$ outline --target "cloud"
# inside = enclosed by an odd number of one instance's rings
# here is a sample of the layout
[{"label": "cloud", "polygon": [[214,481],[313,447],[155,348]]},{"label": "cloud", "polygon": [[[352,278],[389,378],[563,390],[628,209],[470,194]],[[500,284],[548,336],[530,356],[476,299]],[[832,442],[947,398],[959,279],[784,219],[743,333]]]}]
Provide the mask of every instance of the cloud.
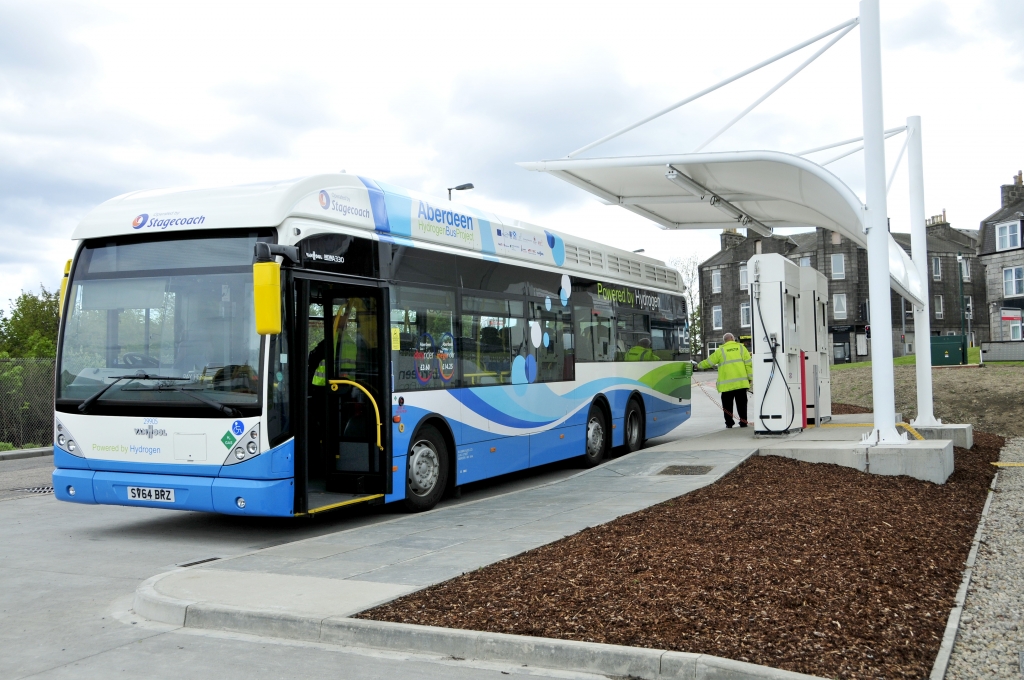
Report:
[{"label": "cloud", "polygon": [[[525,203],[544,211],[581,203],[588,196],[576,188],[517,166],[518,161],[558,158],[665,105],[653,93],[631,85],[607,61],[593,57],[580,65],[548,71],[470,73],[457,78],[449,91],[425,90],[403,94],[401,101],[392,102],[392,113],[417,101],[415,116],[405,115],[404,143],[429,149],[426,167],[390,179],[435,192],[442,192],[446,186],[469,181],[494,200]],[[678,132],[648,125],[586,155],[607,155],[651,147],[656,138],[659,152],[675,145],[680,136]]]},{"label": "cloud", "polygon": [[211,140],[202,142],[202,151],[208,153],[224,152],[247,158],[269,158],[287,155],[293,142],[302,135],[337,123],[338,119],[330,103],[321,93],[322,86],[307,76],[292,74],[266,83],[232,83],[218,89],[217,95],[223,99],[234,121],[229,130]]},{"label": "cloud", "polygon": [[984,28],[998,36],[1009,44],[1010,51],[1016,58],[1016,66],[1009,72],[1015,80],[1024,81],[1024,57],[1020,56],[1024,51],[1024,4],[1019,0],[988,0],[983,6],[979,14]]},{"label": "cloud", "polygon": [[901,49],[920,46],[928,49],[946,51],[959,49],[968,39],[966,34],[954,26],[950,10],[946,4],[937,0],[931,0],[910,13],[885,24],[883,28],[883,38],[886,48]]}]

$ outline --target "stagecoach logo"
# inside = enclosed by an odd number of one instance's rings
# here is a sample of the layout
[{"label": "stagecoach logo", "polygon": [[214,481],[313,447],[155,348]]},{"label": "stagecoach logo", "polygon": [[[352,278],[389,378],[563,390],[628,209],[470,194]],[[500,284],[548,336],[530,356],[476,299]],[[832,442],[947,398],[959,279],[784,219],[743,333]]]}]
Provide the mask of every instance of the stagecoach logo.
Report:
[{"label": "stagecoach logo", "polygon": [[150,215],[144,213],[137,216],[132,223],[132,228],[137,230],[144,228],[156,228],[165,229],[170,226],[198,225],[205,222],[205,215],[185,217],[175,217],[180,213],[174,212],[169,213],[158,213],[153,215],[153,219],[150,219]]},{"label": "stagecoach logo", "polygon": [[137,428],[134,429],[136,435],[141,436],[145,436],[152,440],[156,436],[164,437],[167,436],[167,430],[155,428],[151,422],[147,427]]},{"label": "stagecoach logo", "polygon": [[319,191],[319,202],[321,207],[325,210],[329,209],[331,203],[329,194],[324,190]]}]

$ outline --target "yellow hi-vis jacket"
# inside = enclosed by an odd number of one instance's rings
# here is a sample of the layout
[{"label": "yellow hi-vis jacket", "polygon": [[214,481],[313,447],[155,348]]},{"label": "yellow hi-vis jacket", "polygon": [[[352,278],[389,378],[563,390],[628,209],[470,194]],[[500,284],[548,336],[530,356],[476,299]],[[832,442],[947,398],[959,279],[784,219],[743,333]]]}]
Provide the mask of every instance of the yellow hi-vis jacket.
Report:
[{"label": "yellow hi-vis jacket", "polygon": [[697,366],[702,369],[707,369],[718,365],[718,373],[716,386],[719,393],[739,389],[749,389],[753,379],[751,355],[744,345],[735,341],[730,341],[723,344],[705,360]]}]

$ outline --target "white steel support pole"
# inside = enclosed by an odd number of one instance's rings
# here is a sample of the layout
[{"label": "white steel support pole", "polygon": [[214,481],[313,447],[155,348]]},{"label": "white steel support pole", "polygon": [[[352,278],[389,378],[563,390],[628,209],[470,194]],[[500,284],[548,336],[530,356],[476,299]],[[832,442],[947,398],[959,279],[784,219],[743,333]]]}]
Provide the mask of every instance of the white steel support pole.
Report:
[{"label": "white steel support pole", "polygon": [[867,245],[870,303],[870,322],[875,340],[871,347],[874,427],[869,439],[878,443],[895,444],[907,441],[895,428],[895,407],[889,260],[888,255],[888,229],[886,191],[879,0],[861,0],[860,5],[860,25],[866,196],[864,223],[867,233]]},{"label": "white steel support pole", "polygon": [[925,287],[923,298],[925,305],[921,307],[914,306],[914,324],[916,351],[917,418],[913,421],[914,425],[927,426],[940,424],[934,417],[933,402],[930,319],[930,296],[927,290],[928,278],[928,265],[923,176],[923,143],[920,116],[912,116],[907,119],[907,140],[912,258],[919,276]]}]

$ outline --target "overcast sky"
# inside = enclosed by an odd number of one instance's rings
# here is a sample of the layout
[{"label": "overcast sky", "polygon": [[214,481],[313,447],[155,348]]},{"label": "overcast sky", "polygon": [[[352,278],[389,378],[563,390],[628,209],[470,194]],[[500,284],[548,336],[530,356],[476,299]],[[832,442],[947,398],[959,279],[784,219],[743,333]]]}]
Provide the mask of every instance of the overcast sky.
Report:
[{"label": "overcast sky", "polygon": [[[850,0],[617,2],[244,2],[0,2],[0,300],[4,305],[23,288],[54,287],[73,248],[70,235],[78,220],[100,202],[126,191],[181,185],[223,185],[343,170],[437,194],[462,181],[476,184],[465,203],[665,259],[696,253],[703,258],[717,250],[718,232],[668,232],[546,175],[521,170],[514,162],[555,158],[857,14],[858,3]],[[886,127],[902,125],[910,114],[923,116],[927,215],[946,211],[954,227],[971,228],[998,207],[999,190],[1024,164],[1024,30],[1024,0],[881,0]],[[772,149],[792,152],[861,134],[859,35],[856,30],[707,150]],[[595,150],[591,155],[688,152],[810,54],[811,48]],[[889,196],[893,230],[907,231],[905,161]],[[862,196],[864,156],[857,154],[828,167]],[[890,168],[903,142],[899,136],[886,147]]]}]

